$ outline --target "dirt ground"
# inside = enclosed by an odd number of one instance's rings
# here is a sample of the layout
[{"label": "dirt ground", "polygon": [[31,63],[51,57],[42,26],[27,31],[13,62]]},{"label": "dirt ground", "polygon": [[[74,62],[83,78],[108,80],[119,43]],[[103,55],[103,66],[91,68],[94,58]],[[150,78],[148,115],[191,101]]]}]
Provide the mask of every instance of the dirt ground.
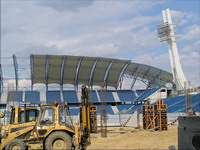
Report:
[{"label": "dirt ground", "polygon": [[161,131],[163,132],[157,131],[152,131],[140,130],[129,127],[109,127],[107,128],[108,132],[107,134],[107,138],[101,138],[101,134],[100,133],[91,135],[91,145],[87,148],[90,149],[168,149],[172,150],[177,149],[177,126],[168,126],[168,131]]}]

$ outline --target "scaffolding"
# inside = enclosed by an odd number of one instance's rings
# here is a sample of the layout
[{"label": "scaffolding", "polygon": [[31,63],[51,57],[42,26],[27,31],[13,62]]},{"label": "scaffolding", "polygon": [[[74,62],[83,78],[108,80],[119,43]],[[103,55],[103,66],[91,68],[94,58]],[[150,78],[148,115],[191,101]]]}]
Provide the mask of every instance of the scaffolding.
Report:
[{"label": "scaffolding", "polygon": [[158,100],[156,105],[151,105],[148,103],[143,106],[143,128],[147,130],[152,129],[161,131],[166,130],[167,130],[167,105],[165,105],[163,100]]},{"label": "scaffolding", "polygon": [[191,88],[190,81],[189,83],[188,81],[184,83],[184,90],[185,100],[185,104],[186,108],[184,109],[186,109],[186,113],[188,116],[192,116],[194,114],[191,106],[191,102],[189,92],[190,94],[190,86]]}]

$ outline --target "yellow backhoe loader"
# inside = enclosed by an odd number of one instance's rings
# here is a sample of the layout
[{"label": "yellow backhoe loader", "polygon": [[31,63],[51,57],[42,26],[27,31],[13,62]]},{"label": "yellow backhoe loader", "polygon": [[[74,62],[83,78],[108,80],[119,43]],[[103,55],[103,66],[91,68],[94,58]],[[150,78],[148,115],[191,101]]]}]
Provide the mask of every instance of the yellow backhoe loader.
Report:
[{"label": "yellow backhoe loader", "polygon": [[[59,103],[56,101],[52,104],[44,104],[40,106],[40,110],[36,107],[30,107],[26,106],[24,107],[16,106],[12,108],[10,122],[5,128],[4,135],[1,136],[0,145],[0,149],[5,150],[12,150],[39,149],[54,150],[77,149],[86,149],[87,146],[90,145],[90,135],[91,127],[90,116],[91,118],[90,111],[90,104],[88,100],[88,89],[86,86],[82,86],[82,97],[81,120],[80,128],[77,122],[74,126],[70,116],[68,105],[65,103]],[[0,113],[0,117],[3,117],[4,115]]]}]

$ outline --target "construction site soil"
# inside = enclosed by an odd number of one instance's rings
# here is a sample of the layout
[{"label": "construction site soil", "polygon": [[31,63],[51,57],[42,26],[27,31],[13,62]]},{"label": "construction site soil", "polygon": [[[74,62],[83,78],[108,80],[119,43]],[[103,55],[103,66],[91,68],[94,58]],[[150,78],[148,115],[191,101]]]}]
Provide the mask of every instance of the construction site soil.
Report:
[{"label": "construction site soil", "polygon": [[102,138],[100,132],[96,134],[91,134],[91,142],[92,144],[87,148],[90,149],[168,149],[172,150],[177,149],[177,139],[178,141],[177,132],[177,126],[173,125],[175,126],[168,126],[168,130],[166,131],[152,131],[148,130],[136,129],[129,127],[108,127],[107,130],[107,138]]}]

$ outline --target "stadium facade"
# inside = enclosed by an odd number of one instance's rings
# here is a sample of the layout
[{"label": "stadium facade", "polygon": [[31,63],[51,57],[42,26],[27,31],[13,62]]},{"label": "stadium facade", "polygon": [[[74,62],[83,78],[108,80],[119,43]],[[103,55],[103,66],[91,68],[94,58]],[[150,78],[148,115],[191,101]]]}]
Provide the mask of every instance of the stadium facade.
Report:
[{"label": "stadium facade", "polygon": [[[70,108],[70,112],[76,122],[79,115],[79,107],[81,104],[81,94],[77,87],[83,85],[87,85],[91,90],[89,94],[91,103],[97,106],[99,116],[101,112],[102,93],[101,86],[105,87],[104,97],[106,104],[106,108],[108,116],[108,125],[136,125],[135,117],[136,113],[146,101],[150,101],[152,104],[159,99],[165,99],[165,103],[168,104],[168,112],[173,114],[172,116],[176,118],[178,114],[185,113],[185,102],[186,96],[181,96],[169,98],[171,95],[171,91],[166,86],[166,84],[173,84],[173,79],[172,74],[160,69],[150,66],[136,63],[126,60],[112,58],[94,57],[77,56],[59,55],[30,55],[30,65],[31,87],[30,89],[26,88],[20,89],[18,84],[20,79],[18,69],[17,58],[13,55],[15,78],[15,86],[6,92],[3,91],[3,86],[1,86],[1,101],[0,105],[1,111],[7,112],[6,107],[13,105],[18,105],[22,102],[40,103],[47,102],[52,102],[57,99],[60,102],[67,102]],[[200,112],[199,94],[195,95],[190,95],[193,111]],[[137,79],[145,84],[146,88],[142,90],[132,90]],[[121,86],[124,78],[128,78],[132,80],[130,89],[122,89]],[[45,91],[35,88],[36,84],[41,84],[45,85]],[[56,84],[61,88],[55,90],[49,89],[49,85]],[[72,85],[74,88],[70,90],[63,88],[66,85]],[[3,85],[3,74],[1,69],[1,85]],[[3,122],[5,123],[8,121],[4,119]],[[96,85],[100,89],[95,89]]]}]

